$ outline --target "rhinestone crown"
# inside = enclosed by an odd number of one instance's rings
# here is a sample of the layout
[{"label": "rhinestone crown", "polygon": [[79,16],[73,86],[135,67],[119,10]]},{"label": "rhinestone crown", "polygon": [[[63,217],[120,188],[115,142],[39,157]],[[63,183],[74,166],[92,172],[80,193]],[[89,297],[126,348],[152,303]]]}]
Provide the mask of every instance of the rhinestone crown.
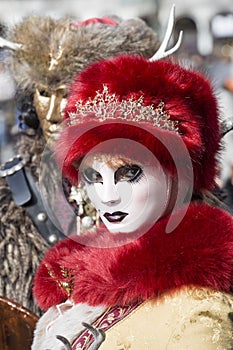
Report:
[{"label": "rhinestone crown", "polygon": [[97,91],[95,96],[93,99],[89,98],[85,104],[81,99],[76,102],[76,112],[69,112],[69,118],[68,125],[75,125],[87,121],[86,117],[88,116],[89,120],[106,121],[110,119],[119,119],[127,121],[140,122],[148,122],[155,126],[166,130],[178,132],[178,122],[170,119],[170,115],[164,110],[165,104],[162,100],[156,108],[154,105],[143,105],[144,99],[142,95],[138,100],[133,98],[119,100],[115,93],[110,94],[106,85],[104,85],[102,91]]}]

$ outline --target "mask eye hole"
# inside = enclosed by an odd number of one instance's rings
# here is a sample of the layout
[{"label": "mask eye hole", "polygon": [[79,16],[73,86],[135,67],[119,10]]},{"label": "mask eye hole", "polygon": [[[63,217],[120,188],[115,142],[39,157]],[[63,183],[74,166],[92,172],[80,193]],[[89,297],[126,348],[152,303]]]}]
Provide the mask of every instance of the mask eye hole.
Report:
[{"label": "mask eye hole", "polygon": [[103,181],[102,177],[99,172],[98,172],[94,169],[90,167],[88,167],[82,171],[82,177],[85,182],[89,184],[99,183],[103,183]]},{"label": "mask eye hole", "polygon": [[126,181],[129,182],[134,182],[138,181],[141,177],[143,173],[143,171],[141,167],[137,165],[125,165],[127,166],[123,166],[118,169],[117,170],[114,175],[115,181],[115,183]]},{"label": "mask eye hole", "polygon": [[68,91],[67,88],[61,88],[63,89],[59,89],[57,92],[57,95],[64,99],[67,99],[68,95]]},{"label": "mask eye hole", "polygon": [[50,93],[47,91],[43,89],[39,90],[40,97],[41,96],[46,97],[50,97]]}]

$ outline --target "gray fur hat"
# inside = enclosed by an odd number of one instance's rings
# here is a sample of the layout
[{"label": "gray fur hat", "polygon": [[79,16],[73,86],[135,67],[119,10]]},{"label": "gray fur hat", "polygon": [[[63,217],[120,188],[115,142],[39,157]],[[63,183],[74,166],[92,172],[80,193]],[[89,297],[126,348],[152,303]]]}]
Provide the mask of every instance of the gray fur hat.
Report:
[{"label": "gray fur hat", "polygon": [[110,58],[119,54],[126,53],[137,54],[147,57],[152,56],[159,46],[159,42],[156,34],[145,22],[140,19],[135,19],[123,20],[117,17],[107,18],[107,23],[96,20],[90,20],[82,22],[75,22],[69,19],[55,19],[48,17],[31,16],[24,19],[8,31],[7,39],[12,42],[19,44],[13,51],[9,61],[10,67],[16,82],[17,87],[32,93],[37,89],[49,89],[54,90],[56,86],[64,84],[69,85],[76,73],[83,70],[90,63],[103,59]]}]

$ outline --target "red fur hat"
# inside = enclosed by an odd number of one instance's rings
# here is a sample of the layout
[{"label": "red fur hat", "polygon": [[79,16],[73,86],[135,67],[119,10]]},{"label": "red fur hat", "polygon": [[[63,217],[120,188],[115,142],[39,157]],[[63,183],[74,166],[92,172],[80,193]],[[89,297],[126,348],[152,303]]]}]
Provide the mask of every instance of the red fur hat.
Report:
[{"label": "red fur hat", "polygon": [[[174,173],[176,165],[183,167],[183,174],[187,165],[184,159],[188,154],[193,168],[194,190],[211,189],[214,182],[216,159],[216,154],[219,149],[220,138],[217,103],[211,86],[208,80],[199,73],[184,68],[178,64],[167,60],[150,61],[141,57],[125,55],[109,60],[104,60],[92,65],[78,75],[72,86],[65,112],[65,117],[67,124],[58,144],[57,154],[64,173],[73,183],[77,182],[77,171],[73,165],[74,161],[82,159],[95,146],[111,139],[128,139],[136,141],[149,149],[170,172]],[[174,152],[176,156],[176,160],[174,165]],[[183,153],[186,148],[187,154]]]}]

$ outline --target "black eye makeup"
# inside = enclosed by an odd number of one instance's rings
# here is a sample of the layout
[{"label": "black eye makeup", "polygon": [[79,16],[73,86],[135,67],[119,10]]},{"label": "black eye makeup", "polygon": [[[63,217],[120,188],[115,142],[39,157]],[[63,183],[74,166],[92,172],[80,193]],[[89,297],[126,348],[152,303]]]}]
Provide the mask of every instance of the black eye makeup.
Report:
[{"label": "black eye makeup", "polygon": [[123,166],[116,170],[114,177],[115,183],[126,181],[128,182],[135,183],[139,181],[142,177],[143,175],[143,171],[141,167],[137,165],[125,165],[127,166]]},{"label": "black eye makeup", "polygon": [[103,183],[103,181],[102,177],[99,172],[90,167],[88,167],[82,171],[82,174],[83,180],[89,184],[99,183]]},{"label": "black eye makeup", "polygon": [[[143,171],[141,167],[137,165],[124,165],[126,166],[119,167],[114,173],[114,180],[115,184],[119,182],[124,182],[124,181],[132,183],[135,183],[140,181],[144,175]],[[83,180],[87,183],[90,184],[99,183],[103,184],[103,179],[100,173],[91,167],[89,167],[81,171]]]}]

